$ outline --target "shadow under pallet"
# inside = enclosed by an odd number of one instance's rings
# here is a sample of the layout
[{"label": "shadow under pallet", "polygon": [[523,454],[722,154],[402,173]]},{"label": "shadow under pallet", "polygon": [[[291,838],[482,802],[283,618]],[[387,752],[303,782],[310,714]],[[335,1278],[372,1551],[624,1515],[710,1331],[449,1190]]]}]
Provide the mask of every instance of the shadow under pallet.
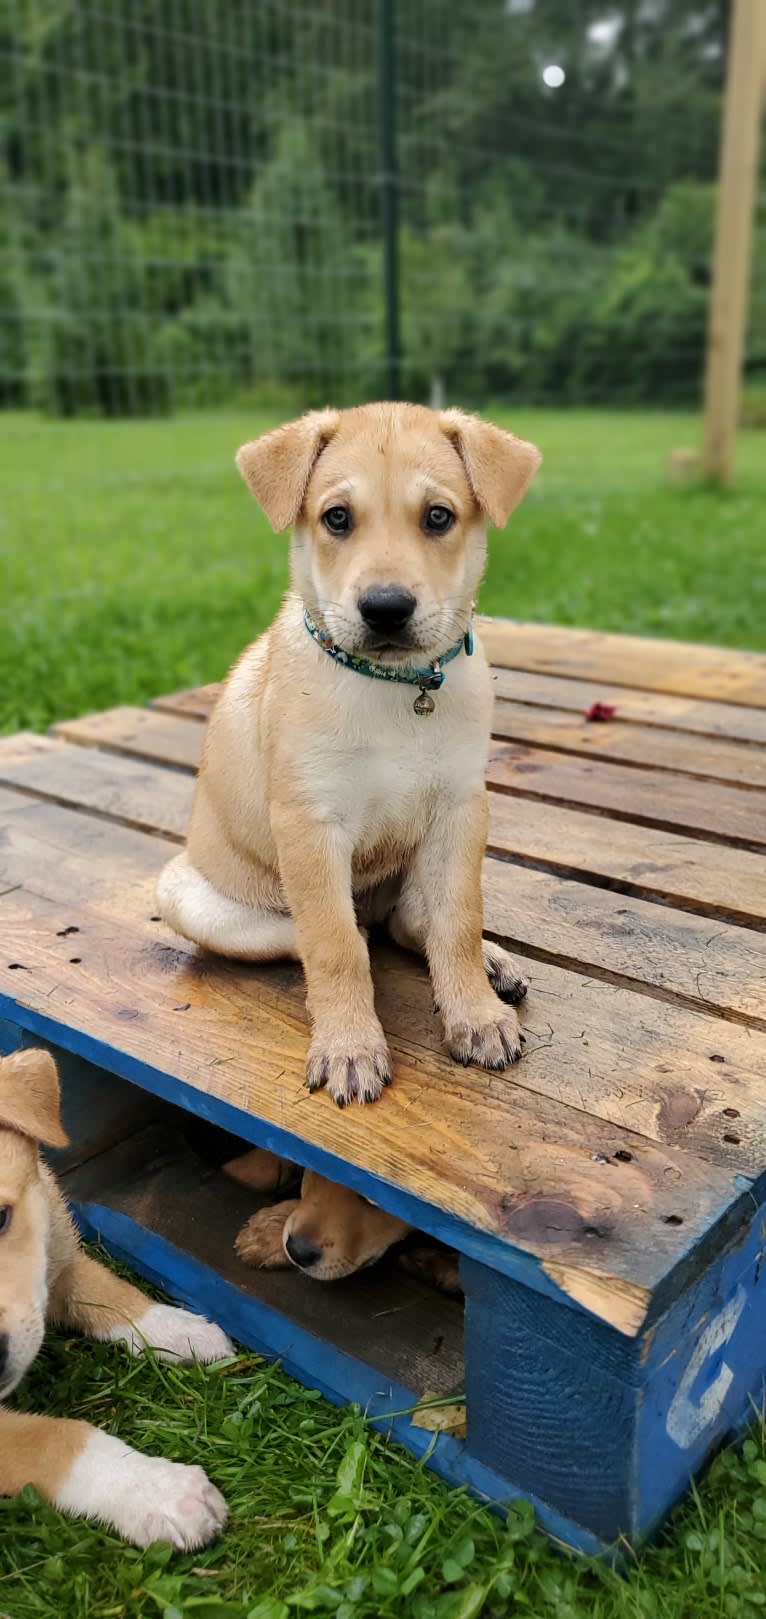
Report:
[{"label": "shadow under pallet", "polygon": [[[377,1004],[394,1056],[394,1084],[373,1108],[336,1110],[325,1095],[309,1098],[302,1083],[308,1029],[302,976],[295,965],[245,967],[200,956],[164,929],[152,908],[156,875],[183,836],[212,688],[169,698],[151,710],[116,710],[70,722],[55,737],[0,740],[0,1047],[48,1042],[60,1062],[72,1148],[57,1164],[85,1233],[335,1402],[350,1401],[444,1476],[495,1503],[531,1498],[543,1526],[563,1544],[590,1551],[649,1533],[715,1448],[763,1406],[766,1366],[766,950],[764,736],[766,661],[750,655],[642,644],[560,630],[484,625],[499,672],[485,887],[487,930],[518,953],[530,982],[522,1063],[506,1076],[461,1069],[445,1056],[423,966],[387,945],[372,945]],[[387,1264],[339,1284],[317,1284],[298,1274],[248,1271],[233,1252],[234,1235],[258,1199],[221,1175],[219,1165],[241,1142],[258,1144],[349,1186],[459,1251],[465,1308]],[[412,1423],[413,1407],[425,1392],[465,1395],[467,1438],[435,1436]],[[618,726],[584,726],[581,712],[604,691],[625,710]]]}]

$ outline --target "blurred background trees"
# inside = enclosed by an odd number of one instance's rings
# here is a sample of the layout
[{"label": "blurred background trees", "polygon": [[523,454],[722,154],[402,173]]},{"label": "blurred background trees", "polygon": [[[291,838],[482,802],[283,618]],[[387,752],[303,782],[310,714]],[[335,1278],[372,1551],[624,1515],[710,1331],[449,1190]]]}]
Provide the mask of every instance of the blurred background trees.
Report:
[{"label": "blurred background trees", "polygon": [[[5,154],[0,175],[0,407],[40,407],[52,415],[133,415],[282,394],[303,403],[379,395],[384,372],[374,3],[360,0],[3,0],[0,9],[0,106]],[[408,396],[572,402],[678,402],[697,398],[702,374],[728,4],[718,0],[399,0],[398,38],[403,387]],[[748,372],[766,381],[766,217],[758,214]],[[542,75],[549,64],[561,65],[565,83],[549,89]]]}]

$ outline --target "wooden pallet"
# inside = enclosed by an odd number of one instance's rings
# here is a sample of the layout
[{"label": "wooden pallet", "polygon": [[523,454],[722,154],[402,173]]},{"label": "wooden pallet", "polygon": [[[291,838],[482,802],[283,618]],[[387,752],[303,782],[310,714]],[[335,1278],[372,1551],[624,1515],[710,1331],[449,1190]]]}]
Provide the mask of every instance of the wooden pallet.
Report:
[{"label": "wooden pallet", "polygon": [[[166,929],[153,910],[154,879],[185,830],[212,686],[71,721],[47,737],[25,734],[0,740],[0,1050],[47,1040],[60,1058],[72,1147],[60,1165],[83,1224],[136,1266],[337,1401],[353,1399],[446,1475],[493,1499],[530,1496],[549,1531],[581,1549],[648,1532],[722,1437],[739,1427],[762,1396],[766,1361],[766,1281],[761,1272],[766,1225],[766,657],[500,621],[480,626],[497,671],[489,846],[484,875],[487,931],[518,952],[530,979],[524,1061],[505,1077],[459,1068],[444,1055],[424,969],[390,947],[373,950],[377,1000],[395,1060],[395,1084],[373,1108],[337,1111],[324,1093],[310,1099],[302,1084],[308,1024],[297,966],[243,967],[199,957]],[[296,1274],[247,1272],[231,1251],[234,1234],[256,1200],[219,1173],[233,1136],[265,1145],[349,1185],[460,1250],[466,1309],[387,1267],[325,1288]],[[432,1438],[406,1414],[426,1389],[448,1393],[465,1386],[468,1439]],[[607,724],[583,719],[595,700],[617,705]]]}]

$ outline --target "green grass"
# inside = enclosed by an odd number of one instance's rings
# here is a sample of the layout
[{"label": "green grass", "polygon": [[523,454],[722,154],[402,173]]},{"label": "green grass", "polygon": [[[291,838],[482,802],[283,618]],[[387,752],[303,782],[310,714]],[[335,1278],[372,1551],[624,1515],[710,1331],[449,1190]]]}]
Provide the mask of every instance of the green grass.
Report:
[{"label": "green grass", "polygon": [[251,1355],[215,1368],[176,1369],[131,1360],[115,1346],[96,1346],[58,1337],[52,1338],[18,1397],[32,1408],[88,1418],[144,1449],[203,1464],[230,1501],[231,1525],[220,1541],[206,1551],[178,1558],[161,1546],[139,1554],[105,1531],[60,1516],[28,1491],[18,1500],[0,1500],[0,1612],[21,1619],[117,1619],[293,1619],[307,1611],[349,1619],[558,1619],[759,1619],[766,1602],[766,1447],[758,1429],[741,1453],[722,1452],[698,1493],[679,1510],[668,1536],[645,1552],[625,1581],[602,1565],[559,1557],[535,1530],[525,1507],[501,1519],[444,1485],[397,1446],[368,1431],[357,1408],[337,1412],[316,1395],[302,1390],[278,1369]]},{"label": "green grass", "polygon": [[[349,1619],[518,1619],[754,1619],[766,1608],[766,1447],[760,1427],[740,1452],[723,1452],[657,1544],[643,1553],[625,1582],[598,1565],[554,1555],[522,1511],[505,1522],[444,1486],[400,1449],[368,1431],[357,1411],[336,1411],[254,1356],[218,1369],[170,1369],[132,1362],[116,1349],[52,1337],[20,1395],[31,1408],[87,1417],[147,1450],[202,1463],[228,1496],[232,1527],[210,1551],[178,1559],[159,1547],[140,1555],[101,1530],[65,1520],[34,1498],[0,1502],[0,1611],[18,1619],[247,1619],[290,1619],[308,1610]],[[6,416],[1,446],[0,729],[13,729],[219,677],[244,643],[270,619],[285,583],[286,543],[271,534],[232,469],[233,450],[270,423],[250,417],[208,416],[161,423],[52,425]],[[522,411],[503,417],[545,451],[545,473],[504,536],[496,536],[481,606],[507,615],[758,647],[766,625],[762,539],[766,470],[763,435],[742,434],[739,483],[733,493],[666,487],[663,462],[673,446],[698,442],[698,423],[682,416]]]},{"label": "green grass", "polygon": [[[0,444],[0,568],[0,730],[44,726],[58,718],[221,676],[242,646],[270,620],[285,584],[287,547],[252,504],[233,466],[234,449],[271,422],[245,414],[196,416],[161,422],[49,424],[31,417],[5,416]],[[665,459],[673,446],[699,442],[699,424],[691,417],[654,413],[558,412],[526,409],[499,415],[543,446],[544,472],[503,536],[495,536],[481,604],[487,612],[750,647],[763,644],[766,622],[766,573],[762,561],[762,517],[766,495],[766,437],[756,431],[741,434],[739,483],[732,493],[665,485]]]}]

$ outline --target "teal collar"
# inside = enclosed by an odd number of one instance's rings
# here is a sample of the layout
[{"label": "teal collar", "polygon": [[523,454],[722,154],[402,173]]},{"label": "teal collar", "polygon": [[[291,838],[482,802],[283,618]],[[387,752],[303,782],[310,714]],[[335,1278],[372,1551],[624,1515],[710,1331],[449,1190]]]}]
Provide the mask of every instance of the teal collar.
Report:
[{"label": "teal collar", "polygon": [[421,715],[432,713],[435,706],[431,693],[439,690],[445,680],[444,665],[456,658],[464,649],[467,656],[471,656],[474,648],[472,627],[438,659],[423,667],[375,663],[358,654],[350,653],[335,644],[329,635],[315,624],[309,612],[304,609],[304,623],[309,633],[326,654],[341,665],[369,678],[416,686],[421,688],[413,706],[416,714]]}]

